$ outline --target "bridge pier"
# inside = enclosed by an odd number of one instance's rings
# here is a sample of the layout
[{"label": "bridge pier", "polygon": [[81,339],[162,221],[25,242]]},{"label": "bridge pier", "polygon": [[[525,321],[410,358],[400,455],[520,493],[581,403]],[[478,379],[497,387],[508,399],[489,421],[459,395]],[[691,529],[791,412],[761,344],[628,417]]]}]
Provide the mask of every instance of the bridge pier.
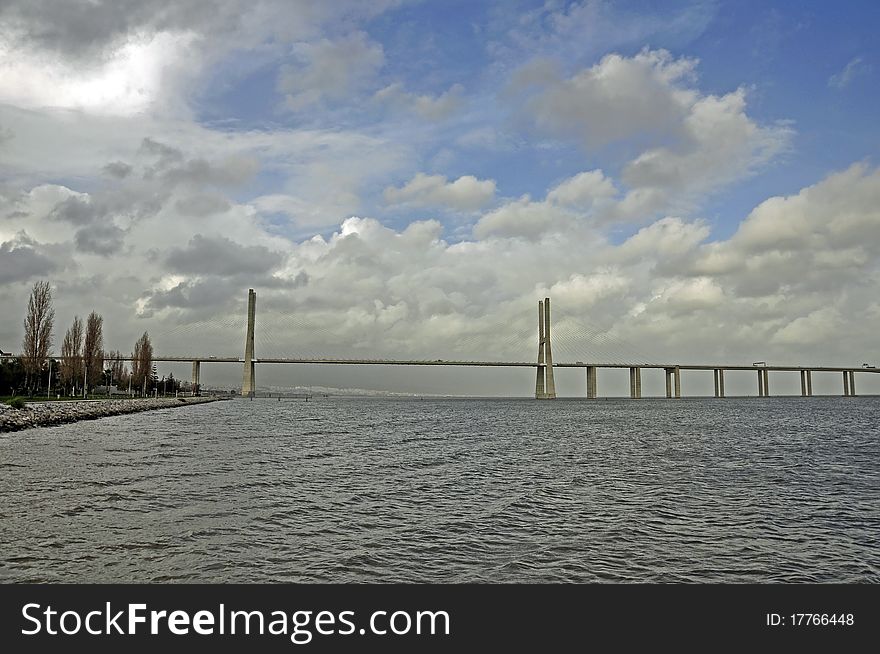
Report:
[{"label": "bridge pier", "polygon": [[200,395],[200,361],[194,360],[192,363],[192,372],[191,395],[196,396]]},{"label": "bridge pier", "polygon": [[765,368],[757,370],[758,382],[758,397],[769,397],[769,371]]},{"label": "bridge pier", "polygon": [[543,302],[538,301],[539,343],[535,399],[556,399],[550,332],[550,298],[546,297]]},{"label": "bridge pier", "polygon": [[681,398],[680,370],[679,366],[674,367],[664,369],[665,376],[666,396],[668,398]]},{"label": "bridge pier", "polygon": [[586,369],[587,391],[587,399],[595,399],[597,396],[597,366],[587,366]]},{"label": "bridge pier", "polygon": [[256,294],[253,289],[249,289],[248,300],[248,319],[245,348],[243,378],[242,387],[242,396],[254,398],[255,388],[254,345],[255,311]]},{"label": "bridge pier", "polygon": [[812,371],[807,369],[806,373],[807,389],[807,396],[813,396],[812,385],[812,379],[811,375]]},{"label": "bridge pier", "polygon": [[850,396],[850,386],[849,381],[850,379],[848,371],[843,371],[843,396]]},{"label": "bridge pier", "polygon": [[633,399],[637,399],[641,398],[641,369],[638,367],[630,367],[630,397]]},{"label": "bridge pier", "polygon": [[801,369],[800,376],[801,394],[803,398],[807,395],[806,378],[806,371]]},{"label": "bridge pier", "polygon": [[850,391],[850,395],[852,396],[856,396],[855,379],[854,375],[854,371],[850,370],[852,371],[849,371]]},{"label": "bridge pier", "polygon": [[721,398],[725,397],[724,382],[724,369],[715,368],[714,371],[714,396],[717,398]]}]

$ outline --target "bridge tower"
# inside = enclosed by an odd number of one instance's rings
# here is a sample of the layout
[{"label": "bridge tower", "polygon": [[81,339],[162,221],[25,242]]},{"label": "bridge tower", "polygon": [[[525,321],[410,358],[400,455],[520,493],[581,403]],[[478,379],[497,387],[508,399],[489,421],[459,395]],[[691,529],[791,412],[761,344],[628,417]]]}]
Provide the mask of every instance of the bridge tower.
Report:
[{"label": "bridge tower", "polygon": [[556,399],[550,336],[550,298],[548,297],[538,303],[538,315],[539,337],[537,370],[535,399]]},{"label": "bridge tower", "polygon": [[244,366],[242,388],[242,396],[253,397],[255,392],[254,341],[255,310],[256,298],[256,294],[253,289],[249,289],[248,302],[248,316],[244,358]]}]

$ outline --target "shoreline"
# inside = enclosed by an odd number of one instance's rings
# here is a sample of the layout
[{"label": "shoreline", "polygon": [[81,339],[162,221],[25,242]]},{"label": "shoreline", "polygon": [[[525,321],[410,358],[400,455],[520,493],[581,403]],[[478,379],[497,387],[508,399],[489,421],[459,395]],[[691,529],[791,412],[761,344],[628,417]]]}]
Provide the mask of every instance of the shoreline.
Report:
[{"label": "shoreline", "polygon": [[62,402],[40,402],[28,403],[24,409],[14,409],[5,405],[0,407],[0,433],[5,433],[40,427],[44,427],[114,416],[168,408],[178,408],[224,400],[228,398],[208,396],[192,396],[175,398],[129,398],[117,400]]}]

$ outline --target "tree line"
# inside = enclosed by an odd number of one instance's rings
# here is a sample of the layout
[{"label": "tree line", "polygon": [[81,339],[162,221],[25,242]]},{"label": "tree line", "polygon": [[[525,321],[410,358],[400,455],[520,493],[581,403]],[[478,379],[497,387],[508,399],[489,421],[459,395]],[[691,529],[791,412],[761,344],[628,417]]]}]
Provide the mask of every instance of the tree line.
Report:
[{"label": "tree line", "polygon": [[62,339],[60,356],[57,360],[51,356],[55,316],[52,292],[48,281],[37,281],[32,288],[25,317],[21,356],[17,358],[6,357],[0,367],[0,394],[6,389],[10,395],[26,393],[32,396],[45,390],[67,395],[87,394],[99,386],[116,386],[119,391],[145,396],[164,385],[163,392],[179,390],[180,383],[171,376],[160,383],[153,360],[153,347],[147,330],[135,343],[130,368],[119,350],[104,351],[103,317],[93,310],[84,321],[77,315]]}]

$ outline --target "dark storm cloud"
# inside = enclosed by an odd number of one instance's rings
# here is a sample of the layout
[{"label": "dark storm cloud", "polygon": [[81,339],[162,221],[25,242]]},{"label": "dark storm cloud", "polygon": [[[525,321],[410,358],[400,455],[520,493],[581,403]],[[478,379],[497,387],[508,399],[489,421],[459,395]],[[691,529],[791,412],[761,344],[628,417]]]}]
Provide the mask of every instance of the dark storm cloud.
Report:
[{"label": "dark storm cloud", "polygon": [[185,248],[173,249],[166,258],[166,263],[173,271],[186,274],[210,274],[230,277],[231,276],[249,274],[265,274],[281,265],[284,259],[281,253],[274,252],[263,246],[243,246],[223,237],[208,237],[196,234]]},{"label": "dark storm cloud", "polygon": [[137,154],[143,158],[155,160],[153,164],[145,167],[143,177],[147,180],[159,179],[169,185],[192,184],[197,186],[212,185],[223,187],[242,184],[250,180],[258,171],[259,163],[251,157],[235,156],[216,161],[209,161],[203,158],[185,159],[183,152],[179,149],[148,137],[144,138]]},{"label": "dark storm cloud", "polygon": [[0,3],[0,23],[6,24],[18,37],[20,41],[77,58],[100,58],[107,48],[115,45],[130,34],[193,28],[201,26],[205,28],[234,27],[240,19],[243,3],[223,0],[190,0],[186,2],[175,0],[75,0],[60,2],[53,0],[12,0]]},{"label": "dark storm cloud", "polygon": [[233,297],[237,297],[240,291],[240,284],[218,277],[211,277],[206,279],[197,281],[184,281],[167,290],[156,290],[151,293],[144,307],[145,311],[156,311],[167,308],[182,309],[190,311],[213,307],[222,307]]},{"label": "dark storm cloud", "polygon": [[0,284],[23,281],[42,276],[56,270],[59,266],[45,253],[40,251],[39,244],[26,237],[20,237],[15,240],[0,244]]},{"label": "dark storm cloud", "polygon": [[329,2],[321,0],[224,0],[80,0],[0,0],[0,23],[20,45],[33,46],[79,60],[97,60],[133,36],[145,36],[164,31],[202,34],[234,44],[253,39],[272,37],[285,41],[306,37],[320,25],[328,21],[353,20],[355,16],[372,16],[395,4],[400,0],[336,0]]},{"label": "dark storm cloud", "polygon": [[50,213],[50,218],[54,220],[68,222],[74,225],[86,225],[103,216],[105,212],[103,208],[92,203],[75,196],[72,196],[56,204]]},{"label": "dark storm cloud", "polygon": [[111,224],[100,224],[80,228],[75,235],[75,242],[77,250],[84,253],[97,254],[103,256],[109,256],[118,252],[122,247],[124,241],[125,231]]},{"label": "dark storm cloud", "polygon": [[121,179],[125,178],[132,172],[133,168],[131,165],[120,161],[109,163],[103,167],[103,172],[111,176]]}]

